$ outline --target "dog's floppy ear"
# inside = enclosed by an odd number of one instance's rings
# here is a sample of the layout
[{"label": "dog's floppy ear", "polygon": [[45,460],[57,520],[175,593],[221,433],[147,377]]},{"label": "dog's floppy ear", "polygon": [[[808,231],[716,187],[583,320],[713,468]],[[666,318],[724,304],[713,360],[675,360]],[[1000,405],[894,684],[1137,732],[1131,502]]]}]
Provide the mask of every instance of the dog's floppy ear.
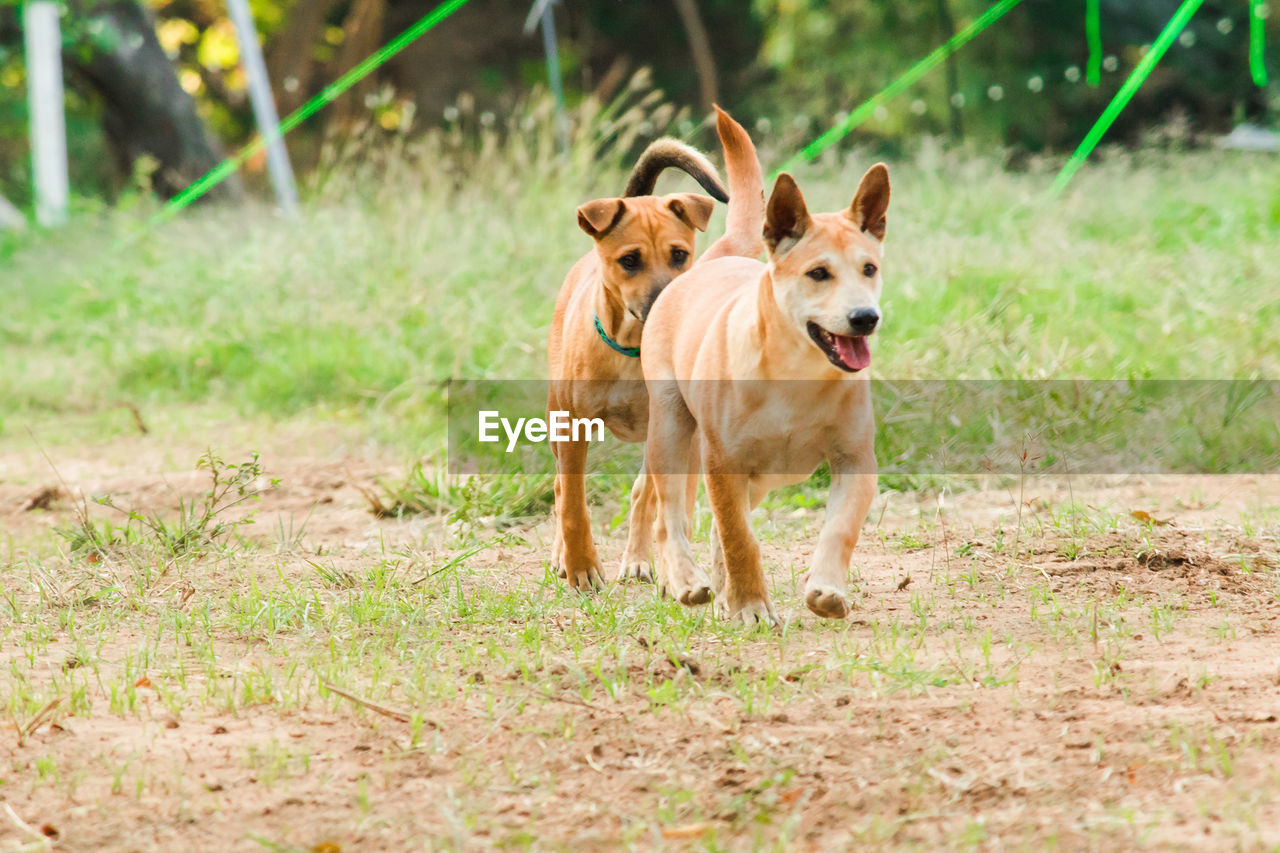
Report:
[{"label": "dog's floppy ear", "polygon": [[800,239],[812,224],[802,193],[791,175],[782,172],[778,177],[766,207],[766,219],[763,231],[764,240],[770,253],[774,253],[784,241],[794,241]]},{"label": "dog's floppy ear", "polygon": [[603,236],[615,226],[626,211],[626,202],[621,198],[595,199],[582,205],[577,210],[578,223],[581,229],[589,235],[597,239]]},{"label": "dog's floppy ear", "polygon": [[879,241],[883,241],[886,233],[886,215],[890,199],[890,185],[887,165],[878,162],[864,174],[847,214],[861,230],[872,235]]},{"label": "dog's floppy ear", "polygon": [[683,193],[672,196],[667,203],[668,208],[682,221],[699,231],[705,231],[714,208],[714,200],[708,196],[691,193]]}]

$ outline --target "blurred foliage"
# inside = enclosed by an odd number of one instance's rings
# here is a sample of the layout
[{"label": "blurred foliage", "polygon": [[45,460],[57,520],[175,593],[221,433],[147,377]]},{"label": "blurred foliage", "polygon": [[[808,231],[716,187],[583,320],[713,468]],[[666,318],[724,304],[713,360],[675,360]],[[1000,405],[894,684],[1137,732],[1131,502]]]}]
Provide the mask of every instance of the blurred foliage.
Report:
[{"label": "blurred foliage", "polygon": [[[1089,50],[1085,39],[1085,2],[1025,1],[954,56],[959,86],[950,92],[943,71],[935,71],[862,130],[888,140],[946,132],[953,109],[963,114],[965,128],[983,140],[1031,150],[1072,146],[1081,138],[1180,4],[1180,0],[1101,0],[1101,24],[1104,59],[1102,83],[1094,89],[1084,79]],[[874,95],[914,61],[947,39],[942,10],[948,10],[958,29],[990,6],[989,0],[899,0],[891,4],[864,0],[754,0],[765,33],[759,61],[770,70],[770,81],[749,98],[758,112],[786,116],[816,132],[830,125],[833,116]],[[1144,128],[1186,118],[1195,132],[1225,132],[1239,119],[1263,119],[1269,109],[1264,93],[1250,83],[1248,67],[1248,3],[1243,0],[1205,2],[1175,49],[1168,54],[1108,138],[1131,139]],[[1271,44],[1280,43],[1280,15],[1267,20]],[[1267,63],[1275,69],[1280,53],[1273,49]]]},{"label": "blurred foliage", "polygon": [[[921,135],[951,135],[1026,152],[1070,147],[1078,141],[1179,4],[1179,0],[1101,0],[1104,73],[1096,89],[1085,82],[1084,1],[1027,0],[954,57],[951,69],[939,68],[857,130],[855,139],[891,148]],[[775,144],[799,145],[877,91],[991,5],[985,0],[697,0],[696,7],[710,38],[720,99]],[[391,138],[413,123],[420,129],[441,123],[461,94],[473,98],[478,109],[506,113],[531,88],[546,84],[540,38],[520,31],[529,2],[473,0],[450,20],[289,139],[294,156],[304,170],[315,163],[324,135],[357,133],[365,122],[381,127]],[[1224,131],[1243,119],[1268,123],[1277,112],[1279,85],[1260,91],[1248,78],[1248,0],[1209,0],[1107,137],[1114,141],[1141,141],[1152,128],[1174,127],[1180,141]],[[571,104],[589,97],[608,100],[636,69],[647,65],[668,100],[696,105],[700,88],[687,30],[673,1],[565,0],[555,7],[566,90]],[[436,5],[435,0],[250,0],[284,113]],[[235,35],[222,0],[148,0],[160,44],[173,61],[180,85],[197,100],[201,116],[215,136],[235,147],[252,133],[251,113]],[[0,191],[21,205],[27,198],[26,105],[18,0],[0,0]],[[139,171],[113,162],[99,127],[104,107],[84,81],[68,73],[68,110],[74,186],[81,195],[115,198]],[[92,30],[92,0],[67,0],[63,17],[66,53],[90,51],[108,34]],[[1267,19],[1271,79],[1280,79],[1280,13]]]}]

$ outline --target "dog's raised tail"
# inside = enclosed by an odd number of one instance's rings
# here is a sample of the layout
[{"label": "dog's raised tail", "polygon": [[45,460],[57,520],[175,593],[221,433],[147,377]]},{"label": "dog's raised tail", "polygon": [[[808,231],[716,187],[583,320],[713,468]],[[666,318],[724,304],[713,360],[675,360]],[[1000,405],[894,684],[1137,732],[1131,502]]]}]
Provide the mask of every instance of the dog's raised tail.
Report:
[{"label": "dog's raised tail", "polygon": [[758,258],[764,248],[763,231],[765,220],[765,203],[763,174],[755,147],[745,129],[717,105],[717,131],[722,145],[730,192],[725,233],[700,257],[699,261],[735,256]]},{"label": "dog's raised tail", "polygon": [[693,177],[706,192],[720,202],[729,202],[729,197],[713,164],[701,153],[689,145],[671,138],[662,138],[651,143],[641,155],[629,177],[624,194],[628,197],[652,195],[661,172],[670,167],[678,168]]}]

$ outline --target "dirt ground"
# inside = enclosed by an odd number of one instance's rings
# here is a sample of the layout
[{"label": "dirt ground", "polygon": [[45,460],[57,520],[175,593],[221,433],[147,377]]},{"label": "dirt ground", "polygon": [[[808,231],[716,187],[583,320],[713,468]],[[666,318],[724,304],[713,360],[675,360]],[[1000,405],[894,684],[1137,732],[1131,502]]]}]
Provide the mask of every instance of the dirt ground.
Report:
[{"label": "dirt ground", "polygon": [[[361,490],[404,471],[400,461],[332,431],[279,431],[263,451],[264,469],[281,484],[265,493],[243,542],[197,558],[170,562],[133,550],[100,560],[73,553],[51,530],[74,521],[74,496],[110,493],[121,506],[161,510],[202,492],[206,475],[191,466],[211,438],[238,447],[234,431],[159,445],[148,437],[49,452],[59,477],[33,446],[11,447],[0,456],[0,700],[0,850],[391,850],[487,847],[824,850],[863,847],[1280,849],[1280,476],[1029,481],[953,493],[883,493],[855,554],[856,608],[842,623],[819,622],[796,597],[821,511],[789,507],[760,512],[756,520],[784,629],[751,632],[655,599],[652,586],[616,585],[590,601],[559,588],[543,562],[550,533],[546,519],[464,526],[437,518],[375,519]],[[602,549],[613,571],[624,540],[601,509]]]}]

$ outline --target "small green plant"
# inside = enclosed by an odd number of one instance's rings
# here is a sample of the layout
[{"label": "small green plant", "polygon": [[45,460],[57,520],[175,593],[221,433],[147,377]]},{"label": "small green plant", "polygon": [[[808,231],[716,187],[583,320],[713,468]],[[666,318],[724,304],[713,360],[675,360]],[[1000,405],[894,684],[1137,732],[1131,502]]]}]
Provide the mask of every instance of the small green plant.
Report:
[{"label": "small green plant", "polygon": [[210,488],[199,498],[189,501],[179,497],[176,519],[170,520],[158,512],[146,512],[120,507],[109,495],[94,499],[95,503],[121,513],[126,519],[124,525],[114,525],[109,520],[98,523],[89,517],[85,503],[77,506],[75,523],[54,530],[77,552],[105,553],[128,545],[150,544],[172,557],[200,551],[228,537],[241,527],[254,523],[253,513],[237,518],[229,518],[226,513],[245,502],[259,499],[262,493],[279,485],[279,479],[271,478],[265,487],[257,487],[263,472],[257,451],[242,463],[227,463],[209,449],[197,462],[196,470],[208,470],[211,480]]}]

